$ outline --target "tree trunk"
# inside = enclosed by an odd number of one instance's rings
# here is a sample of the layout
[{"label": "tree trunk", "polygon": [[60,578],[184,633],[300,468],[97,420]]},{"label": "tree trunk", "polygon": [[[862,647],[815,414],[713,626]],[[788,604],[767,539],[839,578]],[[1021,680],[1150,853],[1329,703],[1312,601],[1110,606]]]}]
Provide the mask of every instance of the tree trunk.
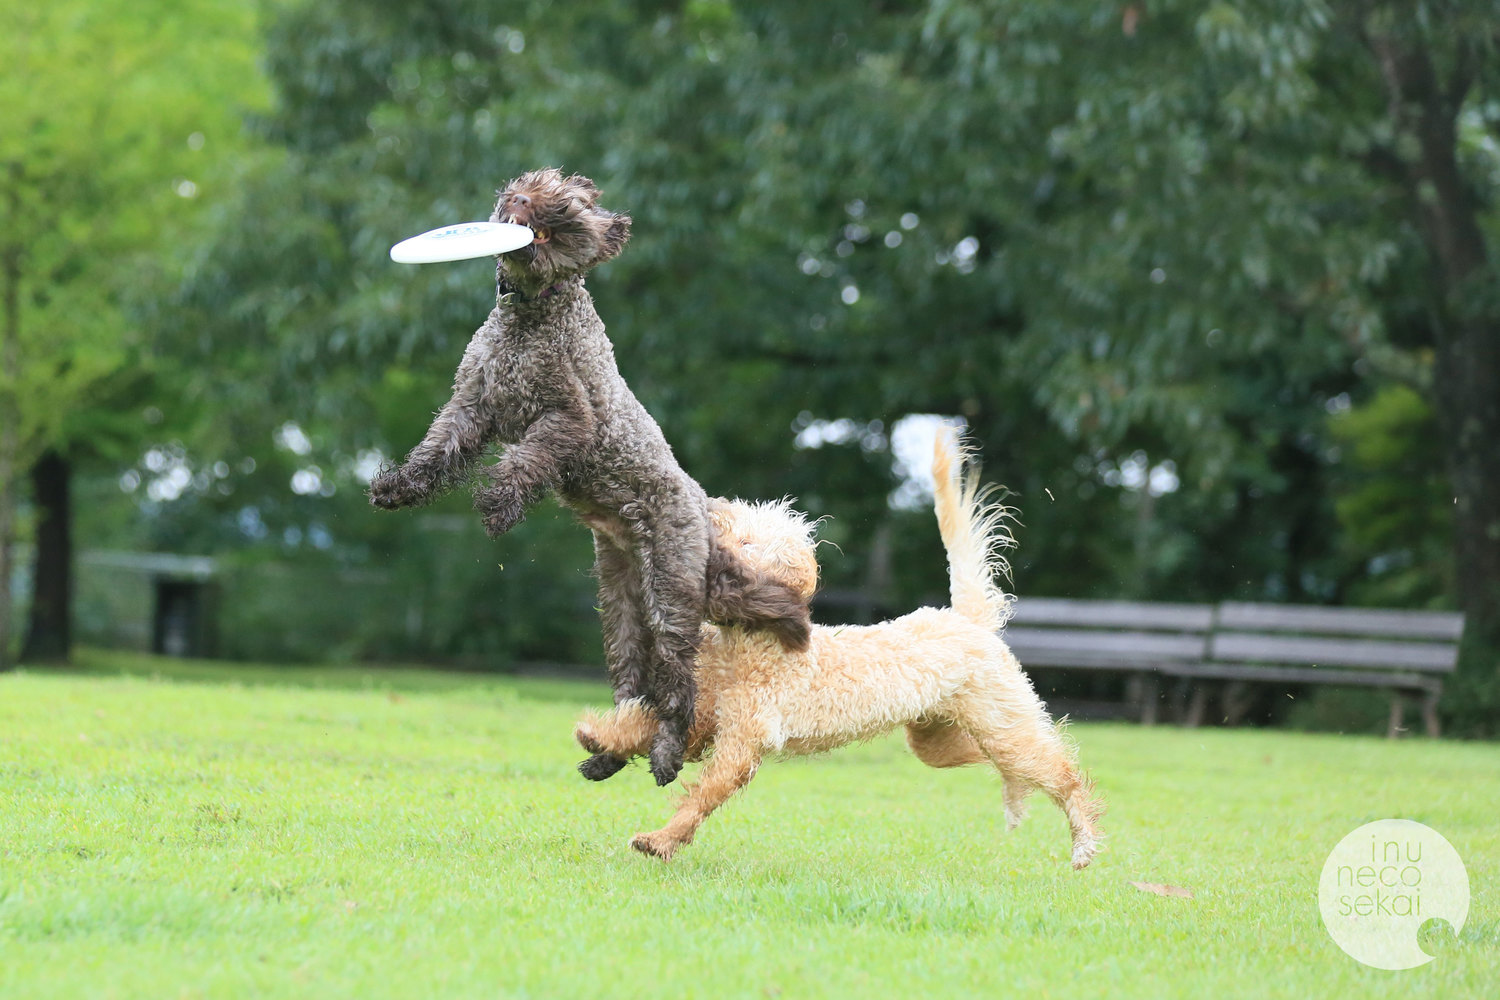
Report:
[{"label": "tree trunk", "polygon": [[1391,117],[1399,137],[1413,140],[1414,155],[1401,156],[1401,180],[1432,265],[1430,311],[1435,343],[1434,405],[1443,433],[1454,504],[1455,562],[1459,604],[1467,619],[1459,670],[1447,697],[1449,711],[1469,733],[1490,734],[1500,730],[1500,306],[1490,286],[1496,278],[1480,223],[1481,201],[1463,175],[1458,159],[1457,115],[1471,84],[1472,65],[1461,43],[1448,78],[1440,80],[1430,54],[1415,40],[1376,34],[1369,41],[1386,85]]},{"label": "tree trunk", "polygon": [[[9,457],[3,441],[0,441],[0,673],[13,667],[10,655],[12,626],[13,600],[11,581],[13,569],[13,532],[15,500],[13,492]],[[0,428],[0,437],[5,437],[5,432]]]},{"label": "tree trunk", "polygon": [[70,484],[71,464],[57,452],[49,450],[34,465],[31,473],[34,502],[38,512],[31,605],[27,632],[20,659],[26,663],[46,662],[61,663],[68,661],[71,647],[72,559]]},{"label": "tree trunk", "polygon": [[19,447],[16,396],[19,379],[19,291],[21,263],[19,246],[12,245],[4,249],[0,278],[3,282],[3,316],[0,320],[0,672],[13,666],[10,655],[13,611],[12,579],[16,507],[15,470]]},{"label": "tree trunk", "polygon": [[1491,736],[1500,730],[1500,449],[1500,323],[1499,319],[1491,325],[1469,322],[1451,333],[1439,347],[1435,382],[1454,493],[1456,576],[1460,606],[1467,618],[1457,683],[1451,687],[1448,708],[1457,714],[1463,730]]},{"label": "tree trunk", "polygon": [[[1424,171],[1423,183],[1411,192],[1425,217],[1424,234],[1440,274],[1440,300],[1434,311],[1436,350],[1433,385],[1435,408],[1442,428],[1454,507],[1455,571],[1459,602],[1467,621],[1457,683],[1451,686],[1448,709],[1465,732],[1492,735],[1500,724],[1500,322],[1489,292],[1479,286],[1493,275],[1478,221],[1478,206],[1457,179],[1455,145],[1447,148],[1447,170]],[[1425,191],[1436,189],[1436,201],[1421,197]]]}]

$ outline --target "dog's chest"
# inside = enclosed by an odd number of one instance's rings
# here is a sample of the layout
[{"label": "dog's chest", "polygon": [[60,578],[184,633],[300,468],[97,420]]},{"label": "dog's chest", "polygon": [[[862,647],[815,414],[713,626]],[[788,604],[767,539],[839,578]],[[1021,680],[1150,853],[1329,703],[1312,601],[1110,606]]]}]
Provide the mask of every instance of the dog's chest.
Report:
[{"label": "dog's chest", "polygon": [[559,345],[507,332],[498,339],[484,366],[484,405],[493,417],[495,435],[504,442],[515,443],[540,416],[557,406],[569,359]]},{"label": "dog's chest", "polygon": [[534,378],[526,377],[537,370],[536,360],[525,347],[518,350],[502,342],[501,348],[492,358],[486,367],[484,391],[486,401],[494,416],[496,434],[504,441],[516,441],[541,412],[541,402]]}]

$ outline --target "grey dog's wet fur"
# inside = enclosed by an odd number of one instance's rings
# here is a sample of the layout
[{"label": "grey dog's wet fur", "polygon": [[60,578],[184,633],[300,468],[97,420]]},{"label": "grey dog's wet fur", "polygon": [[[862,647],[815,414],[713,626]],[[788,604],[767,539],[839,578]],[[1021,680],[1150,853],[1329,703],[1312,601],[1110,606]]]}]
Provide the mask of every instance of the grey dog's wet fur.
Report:
[{"label": "grey dog's wet fur", "polygon": [[[617,255],[629,237],[630,217],[601,208],[593,181],[550,169],[523,174],[502,191],[491,219],[526,223],[539,233],[536,244],[499,257],[497,305],[471,339],[457,372],[452,397],[402,464],[382,471],[369,486],[372,504],[389,509],[425,504],[464,480],[491,441],[506,445],[497,463],[483,469],[473,499],[490,536],[499,536],[521,521],[526,508],[552,490],[593,531],[606,661],[617,702],[641,697],[656,710],[661,724],[650,751],[651,771],[659,784],[670,783],[680,770],[696,694],[693,669],[703,620],[769,629],[788,649],[806,648],[810,626],[805,596],[749,568],[717,543],[709,516],[711,498],[677,463],[660,429],[623,380],[582,277],[589,269]],[[618,771],[624,761],[599,753],[579,766],[585,776],[597,781]]]}]

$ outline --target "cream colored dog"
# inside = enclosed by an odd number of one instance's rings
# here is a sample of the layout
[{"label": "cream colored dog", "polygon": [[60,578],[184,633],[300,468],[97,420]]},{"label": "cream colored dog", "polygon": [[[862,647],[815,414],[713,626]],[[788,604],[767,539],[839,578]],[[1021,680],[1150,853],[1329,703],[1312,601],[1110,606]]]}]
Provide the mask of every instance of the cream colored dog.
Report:
[{"label": "cream colored dog", "polygon": [[[1097,823],[1102,807],[1065,741],[999,633],[1011,613],[1011,600],[994,581],[1006,566],[998,551],[1011,542],[1003,527],[1004,509],[986,502],[975,471],[959,479],[962,451],[956,435],[940,435],[935,450],[935,507],[950,569],[952,609],[923,609],[877,626],[814,627],[809,649],[790,653],[772,638],[735,627],[705,627],[696,667],[698,700],[686,757],[696,761],[711,751],[709,762],[665,828],[633,837],[633,848],[666,860],[691,840],[702,821],[752,778],[764,756],[815,754],[905,726],[911,751],[934,768],[989,762],[1003,775],[1007,825],[1013,828],[1024,815],[1024,798],[1039,787],[1065,812],[1071,829],[1073,868],[1085,868],[1100,847]],[[718,511],[720,538],[737,540],[742,559],[810,596],[818,578],[809,522],[786,506],[734,503]],[[633,698],[601,717],[591,714],[580,721],[574,735],[585,749],[626,758],[647,754],[658,725],[653,711]]]}]

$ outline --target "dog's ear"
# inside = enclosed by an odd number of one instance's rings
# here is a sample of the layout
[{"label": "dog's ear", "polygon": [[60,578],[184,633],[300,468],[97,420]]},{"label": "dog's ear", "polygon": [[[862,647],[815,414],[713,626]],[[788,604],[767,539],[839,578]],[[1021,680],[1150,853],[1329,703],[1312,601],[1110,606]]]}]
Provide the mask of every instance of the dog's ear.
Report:
[{"label": "dog's ear", "polygon": [[583,202],[585,206],[591,207],[597,204],[601,191],[591,179],[581,174],[573,174],[565,178],[561,177],[560,171],[554,168],[552,172],[569,191]]},{"label": "dog's ear", "polygon": [[594,260],[595,265],[609,260],[618,255],[629,238],[632,220],[627,214],[615,214],[603,234],[599,251]]}]

